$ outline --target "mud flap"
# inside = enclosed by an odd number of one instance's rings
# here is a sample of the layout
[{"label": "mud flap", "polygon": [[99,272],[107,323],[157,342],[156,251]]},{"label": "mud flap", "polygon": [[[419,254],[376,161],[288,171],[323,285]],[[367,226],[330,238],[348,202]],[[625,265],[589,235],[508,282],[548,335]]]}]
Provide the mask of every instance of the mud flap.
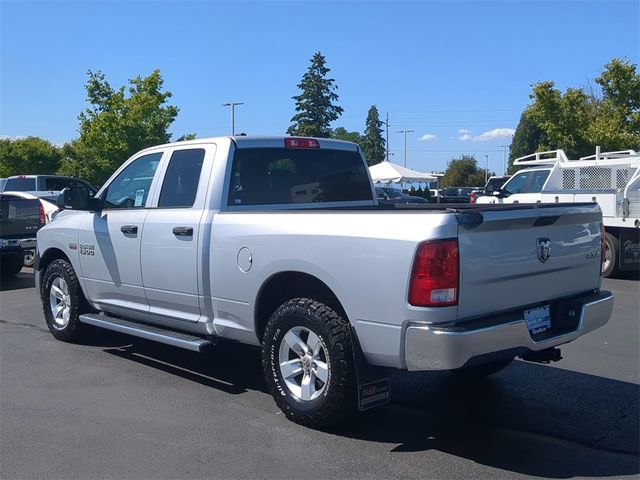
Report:
[{"label": "mud flap", "polygon": [[358,410],[363,411],[385,405],[390,402],[391,397],[390,390],[390,383],[387,374],[388,369],[369,365],[366,361],[353,326],[351,332],[353,349],[354,363],[356,369],[356,373],[358,393]]}]

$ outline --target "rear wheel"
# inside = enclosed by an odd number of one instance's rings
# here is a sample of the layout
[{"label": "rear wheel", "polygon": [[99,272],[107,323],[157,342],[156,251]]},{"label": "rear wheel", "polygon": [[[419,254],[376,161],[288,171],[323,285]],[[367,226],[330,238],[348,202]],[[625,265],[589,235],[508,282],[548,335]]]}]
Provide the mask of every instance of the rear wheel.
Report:
[{"label": "rear wheel", "polygon": [[23,266],[24,258],[24,253],[14,253],[2,255],[0,259],[0,273],[2,277],[5,277],[17,275],[21,270]]},{"label": "rear wheel", "polygon": [[27,250],[25,252],[23,264],[26,267],[33,267],[35,260],[35,251],[33,250]]},{"label": "rear wheel", "polygon": [[89,310],[86,305],[77,276],[71,264],[67,260],[58,259],[49,264],[45,271],[42,282],[42,302],[44,314],[48,328],[54,337],[59,340],[70,342],[79,340],[88,327],[79,321],[79,315]]},{"label": "rear wheel", "polygon": [[307,298],[291,299],[279,307],[270,318],[265,331],[263,343],[263,366],[266,381],[278,406],[291,421],[315,428],[322,428],[346,420],[355,411],[355,370],[349,323],[325,304]]},{"label": "rear wheel", "polygon": [[619,271],[618,267],[619,245],[618,239],[613,235],[605,231],[605,258],[602,267],[602,276],[606,278],[612,276],[617,275]]}]

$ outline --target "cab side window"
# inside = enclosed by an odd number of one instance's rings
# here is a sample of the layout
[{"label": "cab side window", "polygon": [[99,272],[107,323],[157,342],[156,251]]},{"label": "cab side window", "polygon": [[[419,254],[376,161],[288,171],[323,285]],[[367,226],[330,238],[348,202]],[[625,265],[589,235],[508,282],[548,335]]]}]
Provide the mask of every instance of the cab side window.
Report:
[{"label": "cab side window", "polygon": [[138,158],[121,172],[109,185],[102,195],[104,199],[104,209],[128,209],[145,208],[146,202],[153,179],[163,153],[159,152],[142,156]]},{"label": "cab side window", "polygon": [[172,155],[164,179],[158,203],[158,207],[165,208],[192,207],[195,200],[202,168],[205,154],[205,149],[190,149],[186,150],[176,150]]}]

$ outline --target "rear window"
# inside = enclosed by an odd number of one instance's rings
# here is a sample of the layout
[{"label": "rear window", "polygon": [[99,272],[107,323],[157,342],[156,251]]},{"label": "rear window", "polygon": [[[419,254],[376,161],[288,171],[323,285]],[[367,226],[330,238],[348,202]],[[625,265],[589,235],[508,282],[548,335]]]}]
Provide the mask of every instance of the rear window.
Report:
[{"label": "rear window", "polygon": [[68,187],[76,186],[85,187],[89,187],[86,183],[76,179],[70,178],[60,178],[53,177],[45,179],[45,191],[60,191]]},{"label": "rear window", "polygon": [[228,206],[255,205],[320,203],[353,201],[372,201],[371,185],[366,167],[359,153],[351,151],[320,149],[256,148],[254,149],[237,149],[234,155]]},{"label": "rear window", "polygon": [[8,178],[3,191],[36,191],[36,178]]}]

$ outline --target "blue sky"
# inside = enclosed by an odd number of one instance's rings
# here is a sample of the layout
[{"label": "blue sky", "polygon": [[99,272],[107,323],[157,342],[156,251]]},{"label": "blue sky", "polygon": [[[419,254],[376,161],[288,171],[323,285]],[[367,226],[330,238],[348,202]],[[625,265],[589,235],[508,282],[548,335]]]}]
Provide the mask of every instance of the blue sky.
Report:
[{"label": "blue sky", "polygon": [[236,108],[236,131],[252,134],[284,134],[294,112],[293,96],[314,52],[322,51],[335,79],[344,113],[332,126],[362,131],[368,108],[375,103],[383,116],[389,112],[391,160],[403,164],[403,137],[397,130],[414,129],[407,137],[407,166],[423,171],[444,170],[447,160],[464,153],[475,154],[483,164],[488,154],[490,169],[502,173],[502,145],[510,143],[509,129],[515,129],[534,82],[553,79],[560,88],[586,85],[612,57],[626,57],[637,65],[640,57],[640,2],[506,2],[367,2],[363,1],[233,2],[122,1],[102,2],[29,2],[0,0],[0,135],[11,137],[37,135],[59,144],[77,136],[77,115],[84,107],[86,70],[102,70],[115,87],[138,75],[146,75],[158,67],[180,113],[171,130],[175,137],[193,131],[200,137],[229,134],[230,112],[220,104],[232,100],[246,103]]}]

